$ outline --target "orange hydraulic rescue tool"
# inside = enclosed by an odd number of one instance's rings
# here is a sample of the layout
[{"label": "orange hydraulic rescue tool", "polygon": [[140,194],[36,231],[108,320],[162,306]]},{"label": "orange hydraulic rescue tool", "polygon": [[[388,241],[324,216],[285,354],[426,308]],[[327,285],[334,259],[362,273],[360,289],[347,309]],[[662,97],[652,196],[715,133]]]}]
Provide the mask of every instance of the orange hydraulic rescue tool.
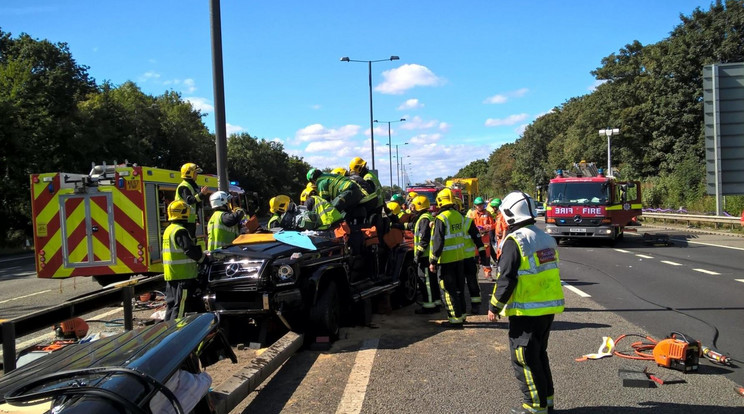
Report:
[{"label": "orange hydraulic rescue tool", "polygon": [[658,365],[684,372],[692,372],[698,370],[700,356],[702,356],[702,351],[700,342],[691,338],[688,339],[685,335],[678,332],[672,332],[670,337],[659,342],[654,346],[653,351],[654,360]]}]

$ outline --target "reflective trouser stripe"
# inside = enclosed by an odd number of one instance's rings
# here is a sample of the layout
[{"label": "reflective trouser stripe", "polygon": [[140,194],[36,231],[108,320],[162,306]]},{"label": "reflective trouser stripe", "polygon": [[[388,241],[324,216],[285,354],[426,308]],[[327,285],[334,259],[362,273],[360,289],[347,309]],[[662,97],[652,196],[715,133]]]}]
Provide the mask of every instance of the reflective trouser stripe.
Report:
[{"label": "reflective trouser stripe", "polygon": [[426,301],[421,304],[423,308],[436,308],[434,301],[430,279],[429,270],[425,268],[424,273],[424,280],[426,293],[427,297],[426,296]]},{"label": "reflective trouser stripe", "polygon": [[532,410],[540,408],[540,400],[535,382],[534,381],[530,367],[527,365],[524,354],[524,347],[521,346],[515,349],[515,355],[518,362],[522,367],[525,383],[527,385],[532,402],[531,406],[525,403],[523,405],[524,408]]},{"label": "reflective trouser stripe", "polygon": [[188,289],[185,288],[181,290],[181,294],[180,301],[178,305],[178,309],[177,318],[181,318],[184,316],[186,303],[185,305],[185,303],[188,295]]}]

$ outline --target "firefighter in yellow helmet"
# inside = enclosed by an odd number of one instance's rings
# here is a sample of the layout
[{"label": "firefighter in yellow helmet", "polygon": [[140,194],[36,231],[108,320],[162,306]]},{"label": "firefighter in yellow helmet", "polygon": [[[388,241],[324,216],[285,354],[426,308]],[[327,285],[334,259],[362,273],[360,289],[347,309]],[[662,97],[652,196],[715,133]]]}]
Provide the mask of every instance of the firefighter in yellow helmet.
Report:
[{"label": "firefighter in yellow helmet", "polygon": [[439,312],[442,303],[440,289],[437,278],[437,273],[429,271],[429,260],[430,252],[431,230],[430,225],[434,219],[429,210],[430,206],[430,202],[428,198],[424,196],[416,196],[411,200],[410,205],[412,217],[414,236],[414,261],[417,267],[417,273],[419,277],[419,288],[422,298],[421,308],[414,310],[418,314],[429,314]]},{"label": "firefighter in yellow helmet", "polygon": [[436,198],[439,209],[432,229],[429,271],[437,273],[444,296],[444,300],[449,316],[449,322],[448,326],[461,328],[465,320],[466,303],[464,294],[465,282],[463,271],[463,260],[465,256],[464,239],[468,236],[479,249],[481,259],[484,263],[486,259],[484,249],[476,228],[473,224],[466,229],[466,221],[462,214],[457,210],[457,201],[459,197],[455,196],[450,188],[445,188],[438,193]]},{"label": "firefighter in yellow helmet", "polygon": [[309,197],[313,195],[318,195],[317,190],[317,186],[312,182],[308,182],[305,189],[304,189],[300,195],[300,201],[303,205]]},{"label": "firefighter in yellow helmet", "polygon": [[167,212],[170,223],[163,235],[162,250],[163,258],[164,278],[166,282],[165,294],[166,298],[166,307],[165,320],[171,320],[183,316],[189,303],[189,295],[193,293],[198,285],[198,264],[208,260],[201,248],[195,241],[185,226],[188,222],[190,206],[183,200],[175,200],[168,205]]},{"label": "firefighter in yellow helmet", "polygon": [[503,314],[509,317],[509,342],[512,364],[523,395],[522,406],[511,411],[519,413],[547,413],[553,411],[554,399],[554,389],[547,350],[550,331],[555,314],[563,312],[564,306],[564,296],[560,281],[559,256],[555,239],[537,227],[534,201],[528,194],[518,191],[509,194],[504,198],[499,208],[508,226],[508,232],[502,244],[502,251],[498,264],[498,275],[489,306],[488,319],[493,322]]},{"label": "firefighter in yellow helmet", "polygon": [[289,197],[285,195],[278,195],[278,196],[271,198],[269,202],[270,211],[272,215],[268,222],[267,226],[268,230],[280,226],[280,222],[282,214],[286,212],[289,205],[291,201]]},{"label": "firefighter in yellow helmet", "polygon": [[332,170],[331,173],[332,174],[344,176],[348,176],[349,175],[347,169],[343,167],[339,167]]},{"label": "firefighter in yellow helmet", "polygon": [[184,163],[181,168],[181,174],[182,182],[178,185],[174,199],[184,201],[191,207],[186,226],[192,237],[196,237],[196,224],[198,213],[201,208],[201,203],[209,194],[208,188],[204,185],[200,190],[195,181],[201,170],[196,163]]},{"label": "firefighter in yellow helmet", "polygon": [[385,202],[382,187],[376,175],[368,169],[366,161],[360,157],[356,157],[351,160],[349,167],[350,176],[361,188],[365,195],[360,203],[364,206],[367,212],[367,218],[369,218],[374,214],[378,215],[382,212]]}]

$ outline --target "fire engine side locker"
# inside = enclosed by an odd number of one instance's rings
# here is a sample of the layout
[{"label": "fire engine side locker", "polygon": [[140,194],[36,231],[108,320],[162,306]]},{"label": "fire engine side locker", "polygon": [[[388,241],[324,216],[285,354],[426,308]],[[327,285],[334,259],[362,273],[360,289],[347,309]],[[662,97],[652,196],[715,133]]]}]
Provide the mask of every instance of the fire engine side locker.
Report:
[{"label": "fire engine side locker", "polygon": [[63,267],[68,268],[76,268],[96,266],[110,266],[116,264],[116,247],[112,193],[99,192],[101,193],[65,194],[59,196],[61,224]]}]

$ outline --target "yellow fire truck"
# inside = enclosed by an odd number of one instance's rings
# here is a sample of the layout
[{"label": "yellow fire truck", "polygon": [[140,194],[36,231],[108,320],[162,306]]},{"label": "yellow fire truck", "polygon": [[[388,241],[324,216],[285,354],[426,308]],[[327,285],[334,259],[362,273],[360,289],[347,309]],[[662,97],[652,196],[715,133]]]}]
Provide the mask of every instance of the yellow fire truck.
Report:
[{"label": "yellow fire truck", "polygon": [[[102,285],[126,279],[132,275],[162,273],[162,235],[168,224],[166,210],[169,203],[174,200],[176,189],[181,180],[179,171],[125,164],[104,165],[94,165],[89,174],[63,173],[59,172],[31,174],[32,211],[37,275],[41,278],[65,278],[73,276],[92,276]],[[198,209],[196,237],[199,244],[206,245],[206,224],[211,214],[209,203],[205,201],[203,208]],[[240,187],[230,185],[234,206],[251,211],[247,195]],[[199,186],[208,186],[211,191],[217,191],[217,176],[199,174],[196,181]]]}]

